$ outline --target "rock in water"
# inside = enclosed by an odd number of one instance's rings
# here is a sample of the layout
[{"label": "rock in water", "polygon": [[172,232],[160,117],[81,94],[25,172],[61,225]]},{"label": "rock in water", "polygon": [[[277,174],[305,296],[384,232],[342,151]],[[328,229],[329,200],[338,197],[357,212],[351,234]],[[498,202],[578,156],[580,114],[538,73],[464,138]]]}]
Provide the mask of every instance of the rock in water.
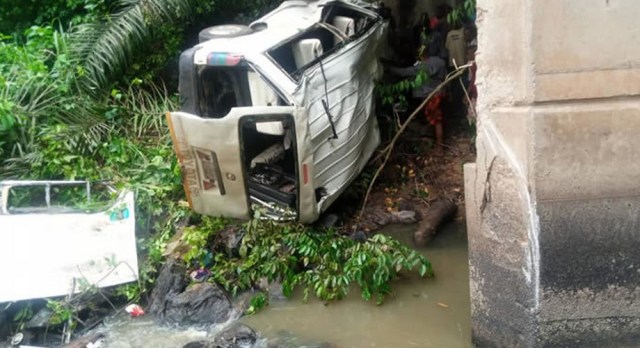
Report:
[{"label": "rock in water", "polygon": [[232,304],[224,290],[215,284],[203,283],[193,285],[187,288],[186,268],[180,261],[169,258],[164,264],[157,280],[157,285],[152,291],[150,303],[148,309],[149,313],[154,315],[160,320],[168,323],[189,325],[222,323],[229,319],[232,311]]},{"label": "rock in water", "polygon": [[257,339],[257,333],[250,327],[246,325],[242,324],[237,324],[223,331],[214,341],[217,345],[215,346],[218,348],[245,348],[252,347],[256,343]]},{"label": "rock in water", "polygon": [[288,299],[284,295],[283,286],[279,280],[275,280],[270,282],[265,276],[259,279],[256,285],[260,290],[268,292],[269,297],[269,301],[274,300],[283,301]]},{"label": "rock in water", "polygon": [[166,299],[166,303],[164,315],[160,318],[169,323],[189,325],[222,323],[228,320],[233,309],[232,304],[225,291],[218,286],[207,283],[199,283],[189,287],[182,293],[175,295],[169,295]]},{"label": "rock in water", "polygon": [[199,341],[191,342],[183,346],[183,348],[250,348],[256,343],[258,336],[256,332],[251,328],[243,324],[236,324],[222,331],[213,341]]},{"label": "rock in water", "polygon": [[169,258],[163,266],[157,279],[157,283],[152,292],[148,310],[148,312],[163,319],[167,304],[167,299],[181,293],[186,287],[188,283],[186,277],[186,268],[180,261]]}]

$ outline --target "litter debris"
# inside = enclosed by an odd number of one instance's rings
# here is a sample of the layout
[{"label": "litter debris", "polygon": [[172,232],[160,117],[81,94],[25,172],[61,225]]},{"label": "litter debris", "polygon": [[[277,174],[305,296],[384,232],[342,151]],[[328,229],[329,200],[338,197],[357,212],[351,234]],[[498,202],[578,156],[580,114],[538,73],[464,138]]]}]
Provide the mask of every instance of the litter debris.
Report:
[{"label": "litter debris", "polygon": [[193,271],[190,273],[190,277],[193,281],[200,282],[204,281],[209,277],[211,273],[209,270],[203,269],[202,268]]},{"label": "litter debris", "polygon": [[125,311],[133,317],[136,317],[143,316],[145,313],[142,307],[136,304],[129,304],[125,309]]}]

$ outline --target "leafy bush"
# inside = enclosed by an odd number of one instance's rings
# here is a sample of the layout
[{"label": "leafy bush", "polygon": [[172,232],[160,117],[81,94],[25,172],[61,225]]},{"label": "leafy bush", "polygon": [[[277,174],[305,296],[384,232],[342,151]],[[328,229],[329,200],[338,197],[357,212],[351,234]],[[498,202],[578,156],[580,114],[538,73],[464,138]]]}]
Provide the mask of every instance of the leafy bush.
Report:
[{"label": "leafy bush", "polygon": [[[425,257],[394,239],[380,234],[376,235],[361,243],[331,231],[314,231],[300,224],[283,224],[268,220],[261,220],[258,212],[256,217],[244,226],[246,231],[238,256],[230,256],[224,253],[216,254],[211,271],[213,280],[220,284],[234,295],[241,291],[250,289],[262,279],[281,282],[285,296],[289,296],[296,287],[303,288],[305,301],[311,293],[323,301],[337,300],[346,296],[353,285],[357,285],[364,300],[369,300],[375,296],[377,303],[382,303],[385,295],[391,293],[390,283],[402,271],[416,271],[422,276],[429,276],[433,275],[431,265]],[[203,247],[202,240],[218,230],[200,227],[191,227],[190,233],[200,233],[203,238],[191,238],[197,242],[191,246],[201,251]]]},{"label": "leafy bush", "polygon": [[186,227],[183,232],[183,238],[186,244],[190,246],[190,250],[187,251],[183,257],[183,260],[189,265],[196,263],[202,264],[206,264],[205,258],[207,255],[207,251],[208,244],[214,234],[223,229],[227,222],[223,219],[217,218],[204,217],[198,226],[194,226]]},{"label": "leafy bush", "polygon": [[108,0],[3,0],[0,4],[0,33],[9,34],[21,34],[22,31],[33,25],[44,26],[51,25],[54,21],[62,25],[66,26],[70,24],[84,22],[94,20],[108,12]]},{"label": "leafy bush", "polygon": [[450,23],[465,23],[469,21],[473,21],[476,16],[476,0],[465,0],[454,7],[447,17],[447,21]]},{"label": "leafy bush", "polygon": [[429,82],[429,77],[425,70],[421,69],[417,75],[413,78],[407,78],[397,82],[388,84],[381,83],[376,86],[376,92],[378,96],[382,101],[383,105],[391,105],[398,103],[403,107],[407,105],[406,95],[414,89],[420,87]]}]

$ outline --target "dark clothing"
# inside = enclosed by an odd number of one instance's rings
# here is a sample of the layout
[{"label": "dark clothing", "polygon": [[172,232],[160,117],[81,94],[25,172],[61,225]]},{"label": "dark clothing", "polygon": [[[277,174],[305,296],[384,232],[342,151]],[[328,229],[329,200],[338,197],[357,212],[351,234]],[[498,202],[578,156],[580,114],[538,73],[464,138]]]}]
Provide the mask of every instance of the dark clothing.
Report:
[{"label": "dark clothing", "polygon": [[418,51],[422,48],[426,48],[426,52],[428,56],[437,56],[441,58],[446,61],[448,60],[448,56],[447,52],[445,48],[445,38],[441,32],[436,30],[427,29],[423,27],[416,26],[413,30],[414,42],[415,47],[417,52],[421,53],[423,52]]},{"label": "dark clothing", "polygon": [[477,92],[476,81],[477,66],[474,61],[469,70],[469,88],[468,86],[470,100],[471,99],[476,99],[478,94]]},{"label": "dark clothing", "polygon": [[428,77],[427,81],[421,86],[413,89],[412,94],[412,98],[424,98],[434,90],[437,86],[443,82],[446,75],[446,65],[443,59],[439,57],[430,57],[425,60],[420,61],[410,67],[405,68],[391,67],[390,70],[391,73],[402,77],[414,77],[418,75],[421,70],[424,70]]},{"label": "dark clothing", "polygon": [[445,47],[445,43],[444,36],[438,31],[432,31],[429,37],[429,42],[427,43],[428,51],[428,56],[436,56],[440,58],[444,61],[448,61],[448,53]]}]

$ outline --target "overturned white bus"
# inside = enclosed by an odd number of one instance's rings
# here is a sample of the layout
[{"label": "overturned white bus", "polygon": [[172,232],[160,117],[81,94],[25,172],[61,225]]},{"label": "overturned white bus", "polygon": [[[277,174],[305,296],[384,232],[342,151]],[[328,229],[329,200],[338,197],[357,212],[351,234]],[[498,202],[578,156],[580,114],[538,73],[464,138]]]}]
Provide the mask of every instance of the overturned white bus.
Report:
[{"label": "overturned white bus", "polygon": [[235,25],[213,27],[203,30],[200,35],[201,43],[182,53],[180,60],[180,82],[181,110],[167,113],[169,127],[181,166],[187,198],[193,210],[207,215],[248,218],[253,204],[266,207],[269,216],[278,219],[296,219],[305,223],[313,222],[337,198],[362,170],[380,142],[378,126],[374,111],[374,84],[381,71],[378,55],[386,26],[385,22],[369,4],[344,1],[298,1],[284,1],[277,9],[246,27]]}]

